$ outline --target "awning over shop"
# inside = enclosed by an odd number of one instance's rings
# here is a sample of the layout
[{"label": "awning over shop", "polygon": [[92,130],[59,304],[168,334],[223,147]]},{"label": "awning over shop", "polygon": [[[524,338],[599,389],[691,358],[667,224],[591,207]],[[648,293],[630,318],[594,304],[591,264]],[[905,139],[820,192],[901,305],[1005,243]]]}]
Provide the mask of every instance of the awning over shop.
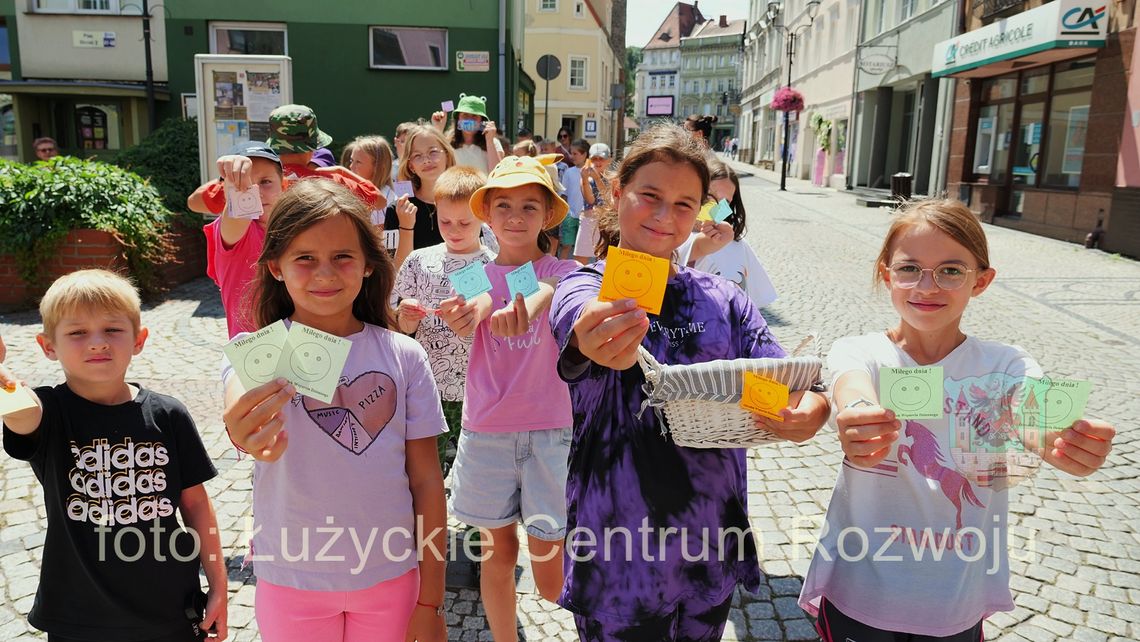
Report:
[{"label": "awning over shop", "polygon": [[[8,81],[0,79],[0,94],[49,94],[107,96],[146,98],[146,90],[144,85],[127,83],[36,80]],[[164,86],[155,86],[155,95],[158,100],[170,100],[170,91]]]},{"label": "awning over shop", "polygon": [[1108,20],[1107,4],[1103,1],[1056,0],[934,45],[932,77],[988,77],[1021,68],[1089,54],[1105,45]]}]

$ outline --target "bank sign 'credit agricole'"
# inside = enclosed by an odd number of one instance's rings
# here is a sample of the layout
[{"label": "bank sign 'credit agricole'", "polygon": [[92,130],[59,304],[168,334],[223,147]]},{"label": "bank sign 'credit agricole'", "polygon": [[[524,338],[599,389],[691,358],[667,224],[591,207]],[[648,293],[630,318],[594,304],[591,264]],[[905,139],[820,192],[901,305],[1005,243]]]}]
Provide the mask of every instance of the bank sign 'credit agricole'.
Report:
[{"label": "bank sign 'credit agricole'", "polygon": [[1078,0],[1055,0],[1044,5],[937,44],[933,51],[932,76],[939,77],[969,70],[995,62],[1017,58],[1052,48],[1100,47],[1104,45],[1108,23],[1107,6],[1104,2],[1090,2]]}]

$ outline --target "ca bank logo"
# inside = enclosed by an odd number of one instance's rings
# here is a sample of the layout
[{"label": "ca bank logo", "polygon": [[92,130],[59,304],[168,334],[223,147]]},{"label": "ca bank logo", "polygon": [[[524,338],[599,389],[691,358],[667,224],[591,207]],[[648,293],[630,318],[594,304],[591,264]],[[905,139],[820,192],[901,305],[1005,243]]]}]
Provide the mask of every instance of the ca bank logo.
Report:
[{"label": "ca bank logo", "polygon": [[954,64],[956,61],[958,50],[958,45],[956,42],[950,44],[947,48],[945,56],[945,62],[947,65]]},{"label": "ca bank logo", "polygon": [[1069,35],[1099,35],[1099,21],[1106,16],[1106,7],[1102,6],[1095,9],[1090,6],[1072,8],[1064,14],[1061,21],[1063,29],[1060,34]]}]

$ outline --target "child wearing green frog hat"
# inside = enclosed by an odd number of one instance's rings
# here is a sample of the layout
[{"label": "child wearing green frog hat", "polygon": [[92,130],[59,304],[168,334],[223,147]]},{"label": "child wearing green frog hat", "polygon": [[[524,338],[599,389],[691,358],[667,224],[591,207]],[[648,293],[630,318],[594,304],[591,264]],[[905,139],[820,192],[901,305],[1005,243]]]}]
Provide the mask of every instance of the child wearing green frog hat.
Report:
[{"label": "child wearing green frog hat", "polygon": [[[496,138],[498,132],[495,123],[489,119],[486,109],[486,97],[460,93],[460,99],[454,113],[454,121],[451,128],[445,131],[445,136],[455,151],[456,165],[472,167],[484,172],[490,172],[505,156],[504,150]],[[445,112],[439,111],[432,115],[432,123],[442,131],[447,119]]]}]

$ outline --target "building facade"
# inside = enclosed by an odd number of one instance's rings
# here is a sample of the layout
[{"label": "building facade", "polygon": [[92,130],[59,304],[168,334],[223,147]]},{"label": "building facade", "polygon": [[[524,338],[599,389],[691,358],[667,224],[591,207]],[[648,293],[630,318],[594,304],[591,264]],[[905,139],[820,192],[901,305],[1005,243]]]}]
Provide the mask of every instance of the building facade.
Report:
[{"label": "building facade", "polygon": [[[143,24],[138,5],[112,0],[0,0],[0,78],[0,157],[26,162],[35,159],[32,142],[43,135],[55,138],[62,153],[85,156],[106,155],[135,144],[149,133]],[[162,17],[149,21],[155,100],[160,111],[170,99],[165,51],[166,33]]]},{"label": "building facade", "polygon": [[[534,113],[534,131],[545,138],[554,139],[561,128],[569,129],[572,139],[584,138],[592,143],[602,141],[614,147],[617,136],[622,135],[623,114],[614,99],[615,84],[624,92],[621,75],[624,58],[619,59],[610,47],[611,0],[525,0],[526,12],[524,69],[534,75],[535,90]],[[557,58],[561,66],[561,74],[548,82],[538,76],[537,61],[544,55],[551,55]]]},{"label": "building facade", "polygon": [[1133,58],[1135,5],[1092,3],[1079,0],[1055,0],[1051,2],[983,2],[964,15],[965,33],[936,44],[932,58],[933,76],[957,78],[948,171],[948,192],[969,203],[984,219],[995,224],[1078,243],[1099,227],[1104,249],[1140,256],[1140,184],[1134,166],[1138,106],[1129,102],[1129,71]]},{"label": "building facade", "polygon": [[[358,135],[377,133],[390,136],[399,122],[428,116],[448,100],[458,102],[458,92],[486,96],[489,115],[511,136],[518,123],[533,120],[533,85],[521,66],[525,0],[420,1],[415,3],[326,3],[316,10],[313,3],[294,0],[169,0],[151,4],[151,49],[159,119],[183,117],[189,105],[195,104],[195,54],[286,55],[292,59],[293,100],[315,108],[322,128],[333,136],[335,148]],[[40,135],[55,136],[65,153],[87,156],[132,145],[148,133],[145,103],[142,24],[139,3],[122,0],[0,0],[0,20],[7,35],[10,79],[0,80],[0,125],[5,123],[4,101],[11,100],[11,126],[16,133],[16,158],[32,159],[31,140]]]},{"label": "building facade", "polygon": [[642,60],[636,71],[635,90],[635,116],[639,128],[645,129],[655,120],[665,119],[676,120],[679,113],[678,102],[680,97],[681,39],[690,36],[705,20],[696,4],[677,2],[650,40],[642,49]]},{"label": "building facade", "polygon": [[720,149],[724,139],[737,135],[737,117],[740,112],[740,91],[742,75],[742,49],[746,23],[745,19],[729,20],[721,14],[718,19],[705,21],[688,36],[681,39],[680,56],[681,65],[678,79],[679,93],[677,115],[682,118],[692,115],[715,115],[718,119],[713,129],[709,142],[715,149]]},{"label": "building facade", "polygon": [[741,154],[744,159],[769,169],[780,170],[784,140],[784,113],[769,107],[776,90],[788,84],[788,33],[795,33],[792,55],[790,85],[802,93],[805,104],[803,111],[788,113],[789,176],[813,180],[815,184],[842,188],[846,183],[846,164],[851,105],[851,93],[859,1],[825,0],[813,7],[805,0],[782,2],[774,22],[768,15],[769,2],[751,0],[749,8],[751,26],[745,39],[744,94],[742,100]]},{"label": "building facade", "polygon": [[[856,95],[849,167],[849,184],[854,187],[888,188],[892,174],[904,172],[913,176],[912,191],[917,194],[940,194],[946,187],[946,160],[949,149],[949,130],[955,84],[953,80],[940,80],[933,77],[930,56],[932,44],[952,37],[957,31],[960,4],[946,0],[887,0],[881,3],[866,3],[862,5],[858,51],[853,71]],[[980,3],[968,2],[971,7]]]}]

